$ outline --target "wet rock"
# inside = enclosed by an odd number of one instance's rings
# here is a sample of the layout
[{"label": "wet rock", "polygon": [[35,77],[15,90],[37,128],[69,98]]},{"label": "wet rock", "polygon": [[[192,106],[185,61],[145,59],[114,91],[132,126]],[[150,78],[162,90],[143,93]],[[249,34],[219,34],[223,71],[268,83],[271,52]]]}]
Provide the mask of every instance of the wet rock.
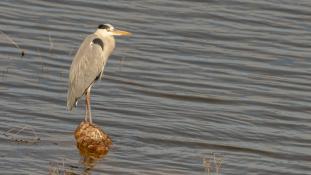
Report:
[{"label": "wet rock", "polygon": [[77,148],[79,149],[80,153],[83,157],[86,157],[94,159],[98,159],[102,157],[107,154],[110,148],[111,148],[112,142],[109,136],[100,128],[95,124],[94,123],[84,122],[84,121],[80,123],[80,125],[76,128],[75,132],[75,136]]}]

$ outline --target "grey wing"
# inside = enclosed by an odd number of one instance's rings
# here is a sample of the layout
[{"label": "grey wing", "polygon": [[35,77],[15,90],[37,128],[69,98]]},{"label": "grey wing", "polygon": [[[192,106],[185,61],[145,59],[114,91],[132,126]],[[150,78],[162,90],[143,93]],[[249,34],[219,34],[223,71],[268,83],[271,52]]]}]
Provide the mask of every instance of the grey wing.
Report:
[{"label": "grey wing", "polygon": [[91,35],[84,40],[79,49],[73,60],[72,64],[70,68],[69,77],[68,87],[67,102],[67,106],[68,110],[72,110],[75,105],[77,100],[83,95],[88,88],[95,80],[100,75],[103,70],[104,62],[104,54],[103,56],[104,45],[102,40]]}]

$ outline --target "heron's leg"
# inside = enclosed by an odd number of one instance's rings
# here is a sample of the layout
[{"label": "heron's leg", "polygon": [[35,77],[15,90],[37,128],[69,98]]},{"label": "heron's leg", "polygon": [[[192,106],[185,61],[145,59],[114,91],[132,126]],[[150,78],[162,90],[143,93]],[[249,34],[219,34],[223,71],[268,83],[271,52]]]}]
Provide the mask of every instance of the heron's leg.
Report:
[{"label": "heron's leg", "polygon": [[85,122],[88,122],[88,115],[89,117],[88,110],[88,106],[87,102],[88,104],[87,96],[87,92],[85,95],[85,107],[86,105],[85,119],[84,118]]},{"label": "heron's leg", "polygon": [[90,86],[87,90],[85,98],[86,100],[86,116],[85,120],[87,121],[87,117],[88,119],[88,120],[91,124],[92,122],[91,112],[90,101],[90,92],[91,88]]}]

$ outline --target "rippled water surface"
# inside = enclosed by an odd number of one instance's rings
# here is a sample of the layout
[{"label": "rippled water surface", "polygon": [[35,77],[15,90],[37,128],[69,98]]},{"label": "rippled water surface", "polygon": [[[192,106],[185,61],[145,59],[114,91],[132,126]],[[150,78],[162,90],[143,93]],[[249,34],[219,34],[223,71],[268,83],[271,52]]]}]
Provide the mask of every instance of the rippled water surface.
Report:
[{"label": "rippled water surface", "polygon": [[[0,3],[0,31],[4,32],[0,38],[0,100],[1,116],[0,130],[2,134],[15,127],[23,127],[28,133],[33,129],[40,139],[36,144],[13,141],[4,135],[0,135],[0,166],[1,174],[48,174],[51,164],[57,162],[81,175],[83,170],[83,165],[79,163],[80,156],[75,144],[73,132],[84,116],[84,100],[80,102],[77,109],[72,112],[66,111],[67,77],[72,58],[84,37],[93,32],[99,23],[110,23],[119,28],[130,31],[135,34],[130,38],[124,37],[117,38],[117,48],[111,57],[105,70],[105,78],[93,87],[92,100],[92,108],[93,120],[109,134],[113,141],[113,147],[105,158],[99,161],[94,168],[89,171],[93,174],[155,174],[159,175],[174,174],[207,174],[201,160],[212,152],[224,157],[221,170],[223,175],[260,174],[287,174],[298,175],[311,174],[311,49],[311,1],[307,0],[265,0],[261,1],[249,0],[222,0],[183,1],[179,0],[137,1],[125,1],[77,0],[73,1],[3,0]],[[20,50],[14,46],[8,37],[14,40],[25,53],[24,57],[20,57]]]}]

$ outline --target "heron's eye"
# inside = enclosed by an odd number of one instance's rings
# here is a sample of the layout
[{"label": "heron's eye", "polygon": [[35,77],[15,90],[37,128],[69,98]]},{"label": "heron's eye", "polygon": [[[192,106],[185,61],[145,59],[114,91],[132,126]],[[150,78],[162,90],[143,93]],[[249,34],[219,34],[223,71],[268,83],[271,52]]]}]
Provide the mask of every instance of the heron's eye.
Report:
[{"label": "heron's eye", "polygon": [[109,32],[113,31],[113,28],[109,27],[108,29],[107,27],[107,31],[109,31]]}]

